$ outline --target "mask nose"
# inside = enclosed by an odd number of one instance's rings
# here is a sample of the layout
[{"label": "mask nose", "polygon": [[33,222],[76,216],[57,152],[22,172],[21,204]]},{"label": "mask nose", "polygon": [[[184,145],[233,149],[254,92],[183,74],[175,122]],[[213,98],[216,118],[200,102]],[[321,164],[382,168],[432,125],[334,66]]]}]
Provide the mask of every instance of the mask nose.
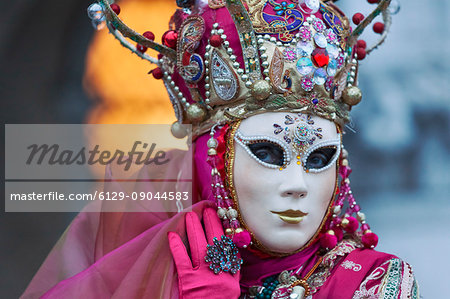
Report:
[{"label": "mask nose", "polygon": [[291,164],[285,169],[281,170],[282,174],[284,172],[282,183],[280,185],[280,192],[282,197],[299,198],[303,198],[307,197],[308,189],[304,178],[305,174],[302,167],[296,164]]}]

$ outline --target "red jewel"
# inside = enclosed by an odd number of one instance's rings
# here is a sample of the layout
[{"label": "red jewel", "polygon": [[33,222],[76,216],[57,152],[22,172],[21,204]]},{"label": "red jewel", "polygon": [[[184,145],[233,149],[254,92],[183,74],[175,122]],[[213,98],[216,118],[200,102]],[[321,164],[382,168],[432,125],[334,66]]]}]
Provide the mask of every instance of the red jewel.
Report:
[{"label": "red jewel", "polygon": [[223,39],[219,36],[221,35],[212,35],[210,38],[210,42],[211,46],[216,47],[220,47],[222,45],[223,41]]},{"label": "red jewel", "polygon": [[358,47],[356,50],[357,58],[359,60],[363,60],[366,56],[366,50],[363,48]]},{"label": "red jewel", "polygon": [[119,15],[121,10],[120,11],[120,6],[116,4],[111,4],[110,6],[112,10],[117,14],[115,15]]},{"label": "red jewel", "polygon": [[136,46],[136,50],[141,53],[145,53],[147,51],[147,47],[143,46],[144,45],[137,44]]},{"label": "red jewel", "polygon": [[353,23],[356,25],[360,24],[360,22],[364,19],[364,15],[360,13],[355,13],[352,18]]},{"label": "red jewel", "polygon": [[176,31],[170,30],[166,32],[165,32],[162,38],[162,42],[168,47],[172,48],[176,48],[178,35]]},{"label": "red jewel", "polygon": [[367,0],[368,2],[368,3],[372,4],[377,3],[380,1],[378,0]]},{"label": "red jewel", "polygon": [[311,53],[313,63],[317,66],[320,67],[322,67],[328,64],[329,62],[329,58],[328,54],[326,50],[321,48],[317,48]]},{"label": "red jewel", "polygon": [[158,67],[151,71],[152,74],[155,79],[162,79],[163,77],[163,73],[161,69],[161,68]]},{"label": "red jewel", "polygon": [[150,40],[154,41],[155,40],[155,36],[152,32],[148,31],[147,31],[143,33],[143,36]]},{"label": "red jewel", "polygon": [[375,33],[382,34],[384,30],[384,24],[380,22],[376,22],[373,26],[373,29]]},{"label": "red jewel", "polygon": [[358,48],[362,48],[366,49],[367,45],[365,41],[363,40],[358,40],[357,42],[357,46]]}]

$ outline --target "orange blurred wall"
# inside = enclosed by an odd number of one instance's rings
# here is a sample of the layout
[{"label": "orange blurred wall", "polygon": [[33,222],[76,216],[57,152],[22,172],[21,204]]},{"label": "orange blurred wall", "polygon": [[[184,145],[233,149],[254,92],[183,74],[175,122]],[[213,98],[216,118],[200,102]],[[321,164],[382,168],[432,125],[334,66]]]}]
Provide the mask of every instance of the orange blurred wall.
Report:
[{"label": "orange blurred wall", "polygon": [[[132,53],[127,49],[123,48],[117,40],[109,33],[107,29],[103,29],[95,34],[87,53],[84,80],[85,88],[95,103],[86,116],[86,123],[109,124],[113,123],[120,124],[144,124],[173,123],[176,119],[162,80],[157,80],[147,73],[156,66]],[[164,32],[168,30],[168,25],[170,18],[177,8],[175,0],[125,0],[117,2],[121,7],[120,18],[131,28],[138,32],[152,31],[156,36],[155,41],[160,42]],[[155,57],[157,53],[149,49],[147,53]]]}]

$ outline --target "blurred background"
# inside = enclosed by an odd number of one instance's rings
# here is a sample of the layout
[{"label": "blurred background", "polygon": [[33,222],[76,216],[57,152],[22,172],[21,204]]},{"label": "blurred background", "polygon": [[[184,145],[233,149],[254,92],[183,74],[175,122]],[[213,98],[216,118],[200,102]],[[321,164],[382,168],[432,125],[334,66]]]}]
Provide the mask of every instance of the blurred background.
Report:
[{"label": "blurred background", "polygon": [[[396,254],[413,265],[424,298],[448,298],[450,287],[447,280],[450,266],[450,153],[450,42],[447,22],[450,11],[448,1],[403,0],[398,14],[394,16],[390,34],[385,44],[363,61],[360,68],[360,86],[364,93],[363,103],[354,108],[352,124],[345,137],[345,145],[350,154],[352,188],[373,229],[380,237],[378,250]],[[93,2],[84,0],[28,0],[2,1],[0,36],[0,92],[2,120],[4,124],[63,123],[172,123],[175,118],[162,83],[146,73],[154,67],[123,48],[105,31],[95,32],[86,14],[86,8]],[[2,263],[0,270],[0,298],[17,298],[24,290],[59,237],[75,215],[70,213],[4,213],[2,209],[0,220],[0,251]],[[122,11],[120,17],[138,32],[153,31],[159,39],[167,28],[168,21],[175,8],[175,0],[119,0]],[[371,7],[363,0],[340,0],[339,4],[348,15],[358,12],[367,13]],[[369,33],[367,39],[369,45],[372,38]]]}]

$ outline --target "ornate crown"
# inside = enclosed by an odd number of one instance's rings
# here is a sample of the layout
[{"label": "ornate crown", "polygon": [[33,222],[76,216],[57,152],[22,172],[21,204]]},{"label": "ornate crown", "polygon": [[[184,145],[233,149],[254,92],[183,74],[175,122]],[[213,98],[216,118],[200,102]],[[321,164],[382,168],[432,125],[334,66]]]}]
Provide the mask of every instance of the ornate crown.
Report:
[{"label": "ornate crown", "polygon": [[[126,47],[141,57],[159,66],[151,72],[156,79],[162,79],[167,89],[178,120],[172,127],[172,133],[177,137],[183,138],[187,133],[182,124],[193,124],[193,137],[201,135],[210,129],[213,125],[246,118],[257,113],[282,111],[301,112],[316,115],[333,121],[341,126],[348,122],[350,108],[359,103],[362,95],[357,85],[358,62],[385,40],[390,23],[389,0],[369,0],[370,3],[378,3],[376,9],[365,18],[359,12],[353,16],[353,22],[358,25],[352,32],[349,20],[331,1],[307,0],[211,0],[207,1],[177,0],[177,4],[182,7],[172,18],[169,31],[164,34],[161,44],[154,42],[154,36],[150,31],[140,35],[124,24],[118,17],[120,10],[117,4],[109,4],[107,0],[91,5],[88,11],[96,26],[105,21],[110,31]],[[381,34],[381,38],[374,46],[367,48],[366,43],[357,38],[380,12],[385,23],[374,23],[374,31]],[[160,53],[157,60],[145,53],[148,47]],[[126,38],[133,40],[137,45],[131,43]]]}]

